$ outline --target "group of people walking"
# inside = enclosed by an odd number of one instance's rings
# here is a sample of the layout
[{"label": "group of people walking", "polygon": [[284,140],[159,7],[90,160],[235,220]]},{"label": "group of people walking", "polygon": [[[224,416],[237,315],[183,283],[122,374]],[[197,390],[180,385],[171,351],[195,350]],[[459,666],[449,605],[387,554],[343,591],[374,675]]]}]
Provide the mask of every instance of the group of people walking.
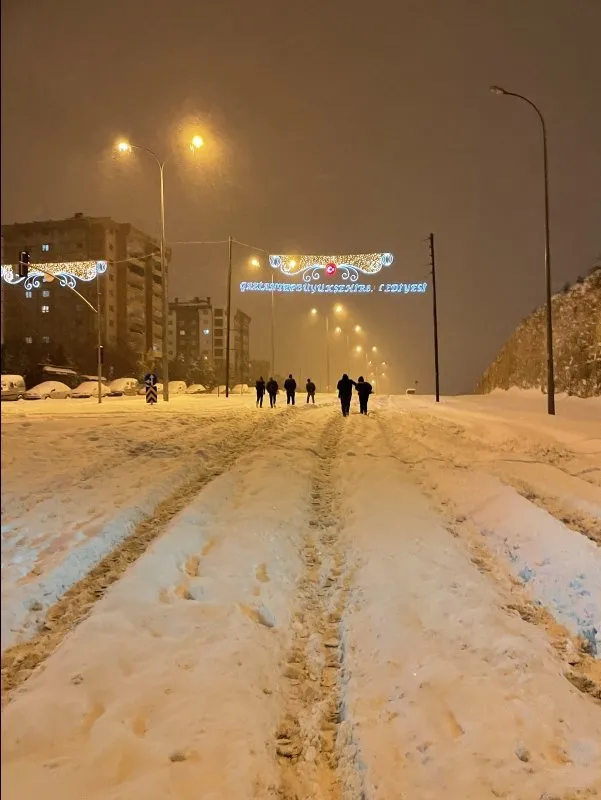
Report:
[{"label": "group of people walking", "polygon": [[[345,417],[349,415],[353,389],[356,389],[359,399],[360,414],[367,414],[369,398],[373,391],[372,385],[360,376],[356,382],[345,373],[337,384],[338,396],[340,400],[342,413]],[[264,396],[268,394],[271,408],[275,408],[279,389],[279,383],[272,377],[266,382],[262,376],[256,382],[256,406],[262,408]],[[284,382],[284,389],[286,393],[287,405],[295,405],[297,388],[297,383],[291,373]],[[316,385],[309,377],[306,382],[306,403],[315,403]]]}]

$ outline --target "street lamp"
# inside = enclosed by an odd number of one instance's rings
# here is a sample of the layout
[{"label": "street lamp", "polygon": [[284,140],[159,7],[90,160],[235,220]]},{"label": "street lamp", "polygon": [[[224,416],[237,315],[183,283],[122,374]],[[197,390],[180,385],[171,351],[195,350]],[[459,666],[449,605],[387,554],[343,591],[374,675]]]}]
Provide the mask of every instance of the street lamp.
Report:
[{"label": "street lamp", "polygon": [[[326,382],[327,392],[331,391],[330,390],[330,324],[329,315],[325,314],[326,347]],[[333,310],[335,314],[340,314],[344,312],[344,307],[340,304],[336,304]],[[317,308],[312,308],[310,311],[311,316],[316,317],[319,313]],[[341,329],[337,327],[335,332],[341,332]]]},{"label": "street lamp", "polygon": [[[271,358],[271,375],[273,376],[275,372],[275,299],[273,271],[272,270],[271,279]],[[257,257],[252,257],[250,260],[250,266],[257,268],[261,268],[261,263]]]},{"label": "street lamp", "polygon": [[547,368],[547,409],[549,415],[555,415],[555,388],[554,365],[552,307],[551,278],[550,231],[549,216],[548,160],[546,126],[544,118],[540,110],[532,100],[520,94],[506,90],[499,86],[491,86],[490,90],[495,94],[518,98],[532,107],[538,116],[541,125],[543,158],[544,190],[545,249],[546,308],[546,334]]},{"label": "street lamp", "polygon": [[[162,336],[163,366],[163,401],[169,401],[169,370],[168,347],[168,318],[169,312],[168,289],[168,275],[166,259],[165,218],[164,187],[164,169],[167,159],[161,160],[157,154],[149,148],[123,140],[117,143],[117,151],[122,154],[130,154],[134,149],[144,151],[153,157],[159,167],[160,183],[160,220],[161,226],[160,249],[161,272],[163,283],[163,332]],[[190,149],[193,153],[204,145],[203,139],[195,134],[190,143]]]}]

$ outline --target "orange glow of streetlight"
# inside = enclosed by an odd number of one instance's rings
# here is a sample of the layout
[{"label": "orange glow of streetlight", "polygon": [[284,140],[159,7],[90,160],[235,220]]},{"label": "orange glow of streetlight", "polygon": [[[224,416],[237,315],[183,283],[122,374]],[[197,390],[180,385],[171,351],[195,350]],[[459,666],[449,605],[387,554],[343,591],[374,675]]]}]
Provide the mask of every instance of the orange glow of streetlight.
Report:
[{"label": "orange glow of streetlight", "polygon": [[362,347],[359,345],[357,345],[355,349],[357,353],[361,353],[362,351]]},{"label": "orange glow of streetlight", "polygon": [[204,145],[204,141],[202,137],[198,135],[192,137],[190,144],[190,150],[193,152],[203,147]]},{"label": "orange glow of streetlight", "polygon": [[312,308],[310,311],[310,313],[312,316],[316,316],[318,314],[318,310],[316,308]]},{"label": "orange glow of streetlight", "polygon": [[339,314],[343,312],[344,311],[344,307],[340,304],[337,304],[334,308],[334,312],[337,314]]},{"label": "orange glow of streetlight", "polygon": [[250,262],[251,266],[256,267],[260,267],[260,262],[258,258],[254,257],[250,259]]},{"label": "orange glow of streetlight", "polygon": [[361,326],[359,325],[355,325],[354,329],[355,333],[360,333],[362,330]]},{"label": "orange glow of streetlight", "polygon": [[131,152],[132,148],[130,144],[126,141],[125,140],[118,142],[116,146],[117,151],[121,153],[127,153]]}]

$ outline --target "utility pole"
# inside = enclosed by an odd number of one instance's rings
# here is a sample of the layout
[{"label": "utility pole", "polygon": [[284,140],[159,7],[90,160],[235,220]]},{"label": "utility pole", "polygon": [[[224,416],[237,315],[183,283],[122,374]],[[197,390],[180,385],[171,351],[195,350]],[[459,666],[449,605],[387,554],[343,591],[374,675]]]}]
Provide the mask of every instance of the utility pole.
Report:
[{"label": "utility pole", "polygon": [[330,390],[330,342],[329,317],[327,314],[325,318],[326,340],[326,390],[329,394]]},{"label": "utility pole", "polygon": [[230,364],[230,352],[231,312],[231,300],[232,278],[232,238],[230,234],[228,238],[228,268],[227,291],[226,327],[226,389],[225,387],[226,398],[229,398]]},{"label": "utility pole", "polygon": [[103,356],[102,333],[101,293],[100,286],[100,275],[97,271],[96,278],[97,302],[97,360],[98,402],[100,405],[102,402],[102,378]]},{"label": "utility pole", "polygon": [[430,256],[430,261],[432,280],[433,314],[434,351],[435,375],[435,385],[436,403],[440,402],[439,371],[438,325],[437,306],[436,273],[434,235],[432,232],[429,236]]}]

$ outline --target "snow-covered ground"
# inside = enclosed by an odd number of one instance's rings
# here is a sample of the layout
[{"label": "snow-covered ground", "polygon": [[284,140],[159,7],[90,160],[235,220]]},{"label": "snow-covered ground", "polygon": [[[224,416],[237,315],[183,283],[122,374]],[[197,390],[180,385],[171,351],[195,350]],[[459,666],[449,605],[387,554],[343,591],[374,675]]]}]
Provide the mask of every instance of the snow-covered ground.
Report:
[{"label": "snow-covered ground", "polygon": [[601,798],[601,447],[601,408],[597,401],[560,400],[556,418],[546,417],[543,396],[495,394],[489,397],[445,399],[439,406],[426,397],[376,398],[370,416],[343,419],[331,397],[310,408],[256,410],[252,399],[184,398],[149,409],[135,399],[110,404],[64,401],[2,407],[3,664],[6,705],[2,723],[3,792],[7,800],[42,797],[52,800],[124,800],[176,798],[433,798]]}]

